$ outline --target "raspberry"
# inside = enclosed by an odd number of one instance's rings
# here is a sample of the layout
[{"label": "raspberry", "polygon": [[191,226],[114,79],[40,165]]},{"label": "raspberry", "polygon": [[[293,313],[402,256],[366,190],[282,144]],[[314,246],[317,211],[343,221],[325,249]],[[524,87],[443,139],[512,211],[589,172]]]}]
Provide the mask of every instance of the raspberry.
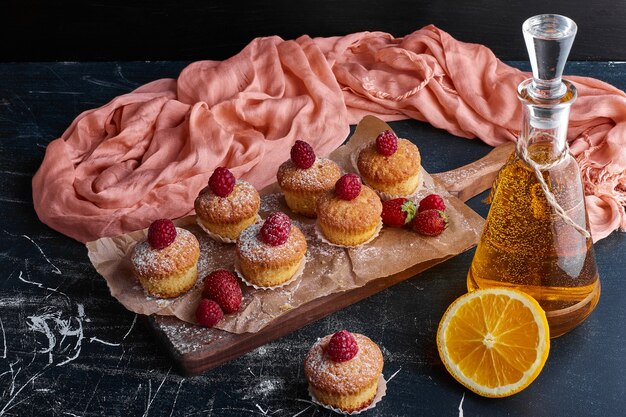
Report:
[{"label": "raspberry", "polygon": [[402,197],[384,201],[383,202],[383,208],[381,216],[384,224],[393,227],[401,227],[411,222],[416,212],[416,208],[414,202],[405,198]]},{"label": "raspberry", "polygon": [[228,314],[233,313],[238,311],[240,307],[242,299],[242,292],[237,279],[233,273],[225,269],[219,269],[210,273],[205,279],[204,283],[203,296],[209,299],[216,301],[224,312]]},{"label": "raspberry", "polygon": [[274,246],[280,245],[286,242],[291,232],[291,219],[285,213],[279,212],[272,212],[266,219],[259,233],[262,242]]},{"label": "raspberry", "polygon": [[429,209],[418,213],[414,218],[411,224],[413,230],[423,235],[430,236],[436,236],[442,233],[448,226],[448,217],[443,211],[435,209]]},{"label": "raspberry", "polygon": [[148,241],[151,247],[155,249],[162,249],[174,242],[177,234],[176,229],[173,223],[170,219],[158,219],[151,223],[148,230]]},{"label": "raspberry", "polygon": [[221,197],[225,197],[229,195],[232,191],[236,182],[234,175],[228,169],[224,167],[217,167],[209,179],[208,183],[210,188],[213,193]]},{"label": "raspberry", "polygon": [[296,140],[294,144],[291,149],[290,155],[292,160],[297,167],[301,169],[307,169],[311,167],[315,162],[316,156],[312,147],[308,143],[301,140]]},{"label": "raspberry", "polygon": [[389,130],[385,130],[377,136],[376,141],[376,148],[379,153],[385,156],[390,156],[394,154],[397,150],[397,136],[393,132]]},{"label": "raspberry", "polygon": [[199,324],[205,327],[213,327],[223,319],[223,313],[218,303],[212,300],[204,298],[200,300],[200,301],[196,309],[196,318]]},{"label": "raspberry", "polygon": [[418,207],[418,212],[430,209],[434,209],[444,211],[446,207],[445,203],[441,196],[434,194],[429,194],[420,201]]},{"label": "raspberry", "polygon": [[358,352],[358,346],[352,334],[346,330],[342,330],[332,335],[327,347],[327,353],[332,360],[336,362],[345,362],[355,357]]},{"label": "raspberry", "polygon": [[352,200],[357,197],[360,193],[361,189],[361,180],[359,176],[353,173],[347,173],[342,176],[337,181],[335,185],[335,192],[338,197],[344,200]]}]

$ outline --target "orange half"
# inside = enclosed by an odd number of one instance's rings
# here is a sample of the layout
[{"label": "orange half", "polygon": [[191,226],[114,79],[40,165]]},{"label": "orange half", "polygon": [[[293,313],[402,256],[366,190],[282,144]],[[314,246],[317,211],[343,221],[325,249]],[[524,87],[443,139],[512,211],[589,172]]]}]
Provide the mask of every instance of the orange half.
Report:
[{"label": "orange half", "polygon": [[437,344],[440,356],[447,369],[456,380],[477,394],[487,397],[504,397],[512,395],[526,388],[540,373],[547,359],[550,346],[549,327],[544,311],[534,298],[520,291],[506,288],[484,288],[465,294],[456,299],[447,309],[440,322],[437,334]]}]

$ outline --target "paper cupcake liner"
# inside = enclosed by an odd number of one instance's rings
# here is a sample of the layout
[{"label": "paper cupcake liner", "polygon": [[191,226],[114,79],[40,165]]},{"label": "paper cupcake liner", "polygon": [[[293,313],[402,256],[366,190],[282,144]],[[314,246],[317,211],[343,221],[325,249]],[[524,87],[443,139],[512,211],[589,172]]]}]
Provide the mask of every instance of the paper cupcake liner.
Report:
[{"label": "paper cupcake liner", "polygon": [[240,265],[238,260],[235,261],[234,268],[235,272],[239,277],[246,285],[254,288],[260,290],[272,290],[280,288],[288,285],[293,282],[301,276],[304,270],[306,262],[306,256],[304,256],[293,276],[288,280],[278,285],[269,287],[259,286],[252,283],[247,280],[240,269]]},{"label": "paper cupcake liner", "polygon": [[[418,172],[419,180],[418,186],[416,188],[413,192],[407,195],[395,195],[388,193],[383,192],[372,188],[380,198],[381,200],[385,201],[390,200],[396,198],[403,197],[408,199],[412,199],[417,196],[424,186],[423,182],[423,178],[420,167],[420,171]],[[362,174],[358,168],[358,156],[361,151],[362,150],[369,145],[366,144],[357,148],[355,151],[350,154],[350,160],[353,168],[358,175],[362,178]]]},{"label": "paper cupcake liner", "polygon": [[395,195],[373,189],[378,194],[382,201],[385,201],[401,197],[406,198],[410,200],[414,200],[420,193],[424,189],[424,185],[422,177],[421,170],[418,174],[418,178],[419,182],[415,190],[411,193],[407,195]]},{"label": "paper cupcake liner", "polygon": [[[199,227],[210,237],[214,240],[224,243],[236,243],[236,239],[232,239],[222,236],[211,231],[206,228],[202,223],[198,217],[196,217],[196,222]],[[257,214],[255,221],[255,223],[261,220],[261,216]]]},{"label": "paper cupcake liner", "polygon": [[351,249],[357,248],[367,244],[371,242],[378,237],[379,234],[383,226],[382,219],[376,227],[376,230],[373,236],[366,241],[358,245],[342,245],[334,243],[328,240],[324,235],[322,231],[319,226],[319,219],[315,224],[314,230],[317,237],[322,242],[332,246]]},{"label": "paper cupcake liner", "polygon": [[379,377],[377,391],[375,396],[372,401],[370,405],[360,410],[349,412],[322,403],[318,401],[309,386],[308,392],[312,402],[320,406],[333,411],[339,414],[348,415],[356,415],[368,410],[374,408],[379,401],[385,396],[387,387],[386,382],[382,374]]}]

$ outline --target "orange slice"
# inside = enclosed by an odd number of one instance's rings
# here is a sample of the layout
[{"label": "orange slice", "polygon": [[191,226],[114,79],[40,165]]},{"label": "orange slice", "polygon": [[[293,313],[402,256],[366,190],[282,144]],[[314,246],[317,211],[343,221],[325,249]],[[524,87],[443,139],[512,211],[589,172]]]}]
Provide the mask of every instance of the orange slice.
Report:
[{"label": "orange slice", "polygon": [[550,345],[549,328],[545,313],[533,297],[517,290],[500,288],[484,288],[465,294],[456,299],[448,308],[441,319],[437,334],[437,344],[440,356],[447,369],[454,378],[473,392],[486,397],[504,397],[512,395],[526,388],[540,373],[547,359]]}]

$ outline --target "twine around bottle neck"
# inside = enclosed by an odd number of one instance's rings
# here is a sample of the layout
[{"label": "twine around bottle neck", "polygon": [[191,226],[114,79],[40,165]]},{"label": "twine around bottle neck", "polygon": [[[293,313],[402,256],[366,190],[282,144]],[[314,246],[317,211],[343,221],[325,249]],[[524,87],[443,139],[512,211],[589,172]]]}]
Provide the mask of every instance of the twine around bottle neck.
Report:
[{"label": "twine around bottle neck", "polygon": [[557,201],[554,195],[550,189],[542,173],[542,170],[548,170],[555,167],[564,161],[569,157],[569,146],[565,140],[565,147],[556,160],[546,164],[540,164],[532,159],[528,151],[529,138],[523,135],[519,135],[517,142],[516,147],[518,157],[524,162],[533,170],[548,203],[555,211],[558,216],[567,224],[571,226],[586,238],[592,237],[587,229],[574,222]]}]

